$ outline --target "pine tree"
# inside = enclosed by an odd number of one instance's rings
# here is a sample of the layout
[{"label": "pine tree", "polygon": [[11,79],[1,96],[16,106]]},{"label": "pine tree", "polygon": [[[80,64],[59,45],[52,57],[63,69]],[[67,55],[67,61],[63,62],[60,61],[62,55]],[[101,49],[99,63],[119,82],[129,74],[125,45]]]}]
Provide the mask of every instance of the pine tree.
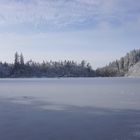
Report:
[{"label": "pine tree", "polygon": [[22,53],[21,52],[20,59],[20,65],[24,66],[22,65],[24,65],[24,58]]},{"label": "pine tree", "polygon": [[17,52],[15,54],[15,59],[14,63],[15,67],[19,65],[19,56]]}]

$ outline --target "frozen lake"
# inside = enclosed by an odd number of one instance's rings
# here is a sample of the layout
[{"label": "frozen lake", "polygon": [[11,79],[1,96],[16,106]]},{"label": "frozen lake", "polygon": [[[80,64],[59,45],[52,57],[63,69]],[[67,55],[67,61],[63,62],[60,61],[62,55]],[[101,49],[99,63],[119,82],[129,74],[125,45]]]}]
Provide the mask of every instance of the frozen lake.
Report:
[{"label": "frozen lake", "polygon": [[38,79],[35,78],[31,79],[1,79],[0,82],[0,140],[69,140],[135,140],[140,140],[140,78],[64,78],[56,79],[58,78]]}]

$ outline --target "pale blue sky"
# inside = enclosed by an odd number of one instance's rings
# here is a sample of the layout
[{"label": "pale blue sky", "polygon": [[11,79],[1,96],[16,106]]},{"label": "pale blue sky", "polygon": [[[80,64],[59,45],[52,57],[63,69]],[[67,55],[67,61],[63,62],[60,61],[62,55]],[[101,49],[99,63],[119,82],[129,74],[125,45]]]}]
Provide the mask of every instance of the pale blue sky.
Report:
[{"label": "pale blue sky", "polygon": [[0,0],[0,60],[5,61],[12,62],[15,51],[22,52],[26,58],[26,60],[31,59],[36,61],[49,60],[62,60],[67,59],[79,61],[84,59],[91,63],[94,68],[99,67],[105,65],[111,61],[116,59],[122,56],[127,52],[133,49],[140,49],[140,0]]}]

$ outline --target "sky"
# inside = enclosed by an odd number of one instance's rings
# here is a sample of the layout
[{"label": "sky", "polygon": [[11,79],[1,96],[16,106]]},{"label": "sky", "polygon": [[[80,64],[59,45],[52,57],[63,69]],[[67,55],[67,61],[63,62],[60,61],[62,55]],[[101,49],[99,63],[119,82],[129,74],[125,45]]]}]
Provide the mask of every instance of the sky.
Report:
[{"label": "sky", "polygon": [[74,60],[79,62],[84,59],[92,64],[93,68],[101,67],[107,64],[111,61],[118,59],[125,54],[131,50],[140,48],[140,0],[0,0],[0,61],[13,62],[15,52],[23,53],[26,61],[30,59],[40,62],[44,60],[52,60],[56,61],[68,59],[70,60]]}]

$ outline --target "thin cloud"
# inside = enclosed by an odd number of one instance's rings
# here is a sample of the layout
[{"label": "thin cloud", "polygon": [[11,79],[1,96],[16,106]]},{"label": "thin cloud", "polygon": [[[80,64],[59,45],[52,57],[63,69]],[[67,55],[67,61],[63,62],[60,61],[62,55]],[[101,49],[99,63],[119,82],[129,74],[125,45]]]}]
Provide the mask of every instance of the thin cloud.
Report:
[{"label": "thin cloud", "polygon": [[103,23],[107,23],[111,26],[117,25],[118,26],[126,24],[125,21],[130,22],[134,21],[134,24],[138,20],[140,12],[140,5],[138,0],[134,2],[133,0],[78,0],[26,0],[0,0],[0,27],[7,26],[11,26],[29,25],[35,28],[39,28],[43,30],[47,29],[47,27],[50,28],[62,28],[66,27],[67,28],[72,27],[83,26],[83,28],[85,28],[89,26],[94,27],[95,27]]}]

